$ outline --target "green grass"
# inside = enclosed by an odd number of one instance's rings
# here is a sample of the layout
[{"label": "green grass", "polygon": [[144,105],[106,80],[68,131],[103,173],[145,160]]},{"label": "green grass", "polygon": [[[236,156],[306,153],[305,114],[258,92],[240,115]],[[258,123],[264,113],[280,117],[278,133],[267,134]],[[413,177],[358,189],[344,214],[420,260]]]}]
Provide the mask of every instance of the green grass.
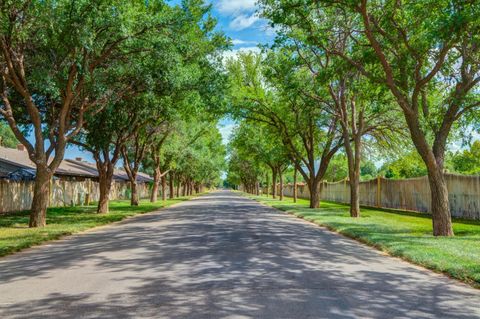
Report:
[{"label": "green grass", "polygon": [[47,212],[47,226],[43,228],[28,228],[29,212],[21,212],[0,216],[0,256],[10,254],[32,246],[37,245],[49,240],[57,239],[63,236],[83,231],[94,227],[103,225],[122,220],[128,217],[149,212],[181,202],[189,199],[188,197],[184,197],[171,200],[161,201],[154,203],[147,201],[141,201],[139,206],[135,207],[131,207],[128,200],[116,201],[110,201],[110,212],[107,214],[95,214],[96,206],[49,208]]},{"label": "green grass", "polygon": [[354,219],[349,216],[349,206],[330,202],[322,202],[320,209],[312,209],[308,208],[309,201],[301,199],[295,204],[291,198],[286,198],[283,202],[262,196],[248,196],[260,202],[292,214],[296,216],[323,226],[375,247],[392,255],[397,256],[414,263],[445,274],[480,288],[480,221],[462,220],[454,220],[455,238],[433,237],[431,219],[429,215],[419,213],[362,208],[360,218]]}]

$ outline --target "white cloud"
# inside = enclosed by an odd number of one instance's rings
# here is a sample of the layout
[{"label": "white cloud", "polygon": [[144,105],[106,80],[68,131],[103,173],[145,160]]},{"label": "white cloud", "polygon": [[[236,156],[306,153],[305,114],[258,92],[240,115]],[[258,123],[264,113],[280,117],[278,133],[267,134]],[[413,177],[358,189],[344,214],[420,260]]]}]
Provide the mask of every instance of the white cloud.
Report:
[{"label": "white cloud", "polygon": [[260,48],[256,47],[243,47],[245,48],[234,49],[236,50],[225,51],[223,54],[223,61],[225,62],[229,59],[235,59],[240,52],[247,52],[260,53]]},{"label": "white cloud", "polygon": [[253,41],[246,41],[239,39],[233,39],[232,42],[235,45],[240,45],[253,44],[257,44],[257,42]]},{"label": "white cloud", "polygon": [[237,16],[230,22],[229,26],[231,29],[239,31],[239,30],[243,30],[250,27],[254,24],[259,20],[258,16],[254,14],[250,15],[242,14]]},{"label": "white cloud", "polygon": [[236,14],[246,12],[251,12],[255,10],[256,8],[256,0],[220,0],[218,4],[217,3],[217,8],[221,14]]}]

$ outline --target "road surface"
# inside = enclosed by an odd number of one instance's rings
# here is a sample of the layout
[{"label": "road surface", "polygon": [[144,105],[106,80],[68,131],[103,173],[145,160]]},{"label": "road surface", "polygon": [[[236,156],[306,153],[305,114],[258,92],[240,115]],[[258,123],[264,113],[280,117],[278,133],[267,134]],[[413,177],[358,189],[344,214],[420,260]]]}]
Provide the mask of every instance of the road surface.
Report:
[{"label": "road surface", "polygon": [[480,291],[439,275],[382,254],[368,247],[301,220],[262,205],[231,192],[220,191],[157,212],[136,217],[121,223],[91,231],[0,259],[0,318],[281,318],[480,318]]}]

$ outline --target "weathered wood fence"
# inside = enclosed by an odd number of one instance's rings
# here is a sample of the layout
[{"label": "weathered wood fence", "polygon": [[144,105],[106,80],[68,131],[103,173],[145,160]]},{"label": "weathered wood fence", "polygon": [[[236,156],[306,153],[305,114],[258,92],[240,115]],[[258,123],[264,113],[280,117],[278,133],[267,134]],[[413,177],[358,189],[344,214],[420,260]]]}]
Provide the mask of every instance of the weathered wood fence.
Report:
[{"label": "weathered wood fence", "polygon": [[[82,205],[99,200],[99,186],[97,182],[91,180],[77,181],[56,180],[52,181],[50,196],[50,207],[56,207]],[[16,181],[0,180],[0,214],[10,212],[26,210],[30,209],[33,197],[33,191],[34,181]],[[128,199],[130,194],[129,182],[116,181],[112,186],[110,197],[112,199]],[[147,184],[138,184],[139,198],[145,198],[149,196],[149,188]]]},{"label": "weathered wood fence", "polygon": [[[429,213],[431,210],[430,189],[427,177],[416,178],[397,180],[380,178],[360,183],[360,201],[361,205],[385,208],[391,208]],[[453,216],[455,217],[480,220],[480,176],[468,176],[449,174],[445,175],[449,192],[450,207]],[[349,203],[350,199],[350,188],[347,181],[333,183],[323,182],[321,186],[321,198],[324,200],[342,203]],[[298,197],[308,199],[310,195],[307,185],[298,185]],[[285,185],[283,193],[287,196],[293,196],[293,185]]]}]

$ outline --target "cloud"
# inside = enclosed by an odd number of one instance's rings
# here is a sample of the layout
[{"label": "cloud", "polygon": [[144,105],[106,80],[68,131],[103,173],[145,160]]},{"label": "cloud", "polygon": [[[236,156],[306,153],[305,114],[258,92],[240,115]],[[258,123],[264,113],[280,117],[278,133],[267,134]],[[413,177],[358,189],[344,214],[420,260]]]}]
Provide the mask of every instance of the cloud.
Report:
[{"label": "cloud", "polygon": [[257,42],[253,41],[247,41],[239,39],[233,39],[232,42],[235,45],[242,45],[253,44],[257,44]]},{"label": "cloud", "polygon": [[229,24],[229,28],[236,31],[240,31],[248,28],[255,24],[260,19],[256,13],[257,8],[256,1],[258,0],[220,0],[216,2],[215,6],[219,13],[224,16],[231,20]]},{"label": "cloud", "polygon": [[223,14],[231,15],[241,13],[247,12],[251,12],[255,11],[256,7],[256,0],[220,0],[216,6],[219,12]]},{"label": "cloud", "polygon": [[242,47],[244,48],[234,49],[236,50],[225,51],[223,54],[223,61],[225,62],[229,59],[235,59],[240,52],[245,52],[260,53],[260,48],[256,47]]},{"label": "cloud", "polygon": [[240,31],[250,27],[258,21],[259,21],[259,17],[257,15],[253,14],[249,15],[242,14],[237,16],[230,22],[229,27],[234,30]]}]

